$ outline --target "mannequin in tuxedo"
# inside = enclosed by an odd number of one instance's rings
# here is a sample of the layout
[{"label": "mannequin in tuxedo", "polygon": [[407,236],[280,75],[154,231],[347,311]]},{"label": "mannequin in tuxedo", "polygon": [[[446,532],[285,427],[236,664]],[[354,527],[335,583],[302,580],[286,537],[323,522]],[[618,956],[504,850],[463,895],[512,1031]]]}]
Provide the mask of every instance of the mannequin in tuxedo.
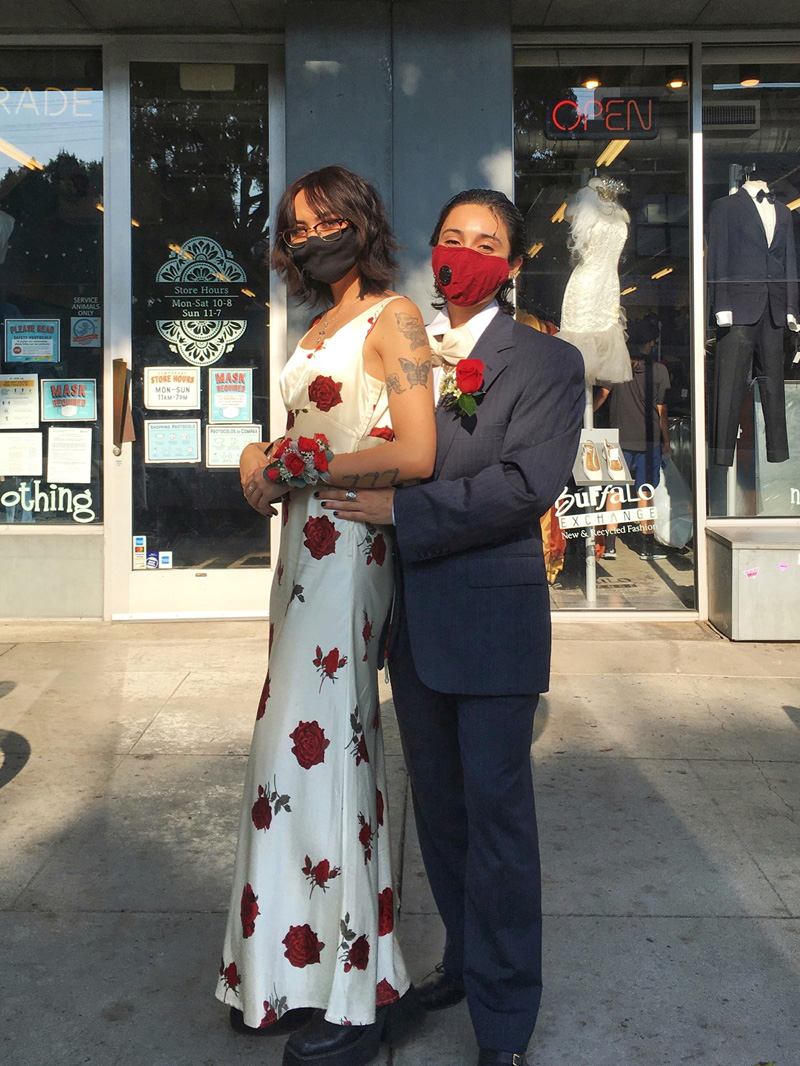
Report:
[{"label": "mannequin in tuxedo", "polygon": [[711,461],[719,465],[732,466],[739,423],[739,415],[751,376],[758,381],[765,422],[768,462],[782,462],[789,458],[786,424],[783,372],[783,327],[797,329],[798,312],[797,269],[792,215],[786,206],[776,201],[765,181],[747,180],[738,192],[715,201],[711,207],[708,238],[708,284],[717,327],[716,365],[711,422]]}]

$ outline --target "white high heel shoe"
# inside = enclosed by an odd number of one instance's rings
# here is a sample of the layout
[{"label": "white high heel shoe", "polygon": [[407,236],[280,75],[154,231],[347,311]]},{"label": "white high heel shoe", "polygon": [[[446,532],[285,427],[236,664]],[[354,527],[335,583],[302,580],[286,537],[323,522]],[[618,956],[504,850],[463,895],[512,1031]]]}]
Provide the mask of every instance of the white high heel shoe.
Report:
[{"label": "white high heel shoe", "polygon": [[585,440],[582,445],[582,467],[585,475],[588,480],[598,481],[602,479],[602,473],[595,445],[591,440]]},{"label": "white high heel shoe", "polygon": [[606,439],[604,442],[603,452],[609,476],[613,480],[625,480],[625,469],[621,459],[618,447],[612,444]]}]

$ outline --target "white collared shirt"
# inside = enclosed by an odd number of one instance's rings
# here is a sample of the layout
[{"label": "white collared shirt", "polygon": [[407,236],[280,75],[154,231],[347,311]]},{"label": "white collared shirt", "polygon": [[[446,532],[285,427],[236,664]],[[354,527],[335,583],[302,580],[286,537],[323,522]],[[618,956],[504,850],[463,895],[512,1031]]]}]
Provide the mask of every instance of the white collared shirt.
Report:
[{"label": "white collared shirt", "polygon": [[[494,299],[489,305],[465,323],[476,344],[477,342],[494,317],[499,311],[499,303]],[[429,336],[440,337],[451,327],[448,313],[444,309],[439,311],[431,323],[426,326],[426,330]],[[444,368],[440,366],[433,369],[433,384],[436,396],[439,396],[441,382],[444,372]]]}]

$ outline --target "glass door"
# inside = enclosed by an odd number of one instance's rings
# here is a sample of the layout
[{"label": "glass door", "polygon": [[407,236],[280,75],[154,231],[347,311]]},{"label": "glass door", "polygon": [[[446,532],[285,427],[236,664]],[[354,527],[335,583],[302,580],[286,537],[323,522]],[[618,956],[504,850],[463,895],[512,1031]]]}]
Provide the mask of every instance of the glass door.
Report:
[{"label": "glass door", "polygon": [[127,128],[116,147],[127,152],[130,204],[120,204],[115,186],[106,186],[108,212],[115,212],[119,241],[125,233],[127,247],[114,250],[130,266],[119,287],[129,286],[127,308],[117,308],[117,340],[124,367],[116,366],[116,462],[111,464],[116,499],[124,514],[124,529],[112,531],[113,578],[107,599],[112,617],[264,616],[267,612],[271,559],[270,524],[245,504],[238,479],[238,455],[247,442],[269,438],[272,393],[270,344],[283,336],[283,315],[272,311],[268,262],[270,199],[276,171],[270,124],[275,76],[264,49],[235,50],[235,62],[207,62],[205,50],[196,47],[178,57],[131,58],[127,64]]}]

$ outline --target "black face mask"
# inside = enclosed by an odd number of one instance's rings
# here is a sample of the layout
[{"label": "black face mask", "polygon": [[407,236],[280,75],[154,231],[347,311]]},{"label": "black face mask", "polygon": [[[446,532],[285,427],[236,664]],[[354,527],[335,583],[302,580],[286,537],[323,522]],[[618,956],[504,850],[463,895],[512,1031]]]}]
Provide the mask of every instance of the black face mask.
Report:
[{"label": "black face mask", "polygon": [[316,281],[326,284],[336,283],[347,274],[358,261],[357,244],[359,235],[351,224],[342,232],[342,236],[337,241],[325,241],[316,236],[310,236],[302,247],[291,249],[292,260],[298,269],[305,272]]}]

